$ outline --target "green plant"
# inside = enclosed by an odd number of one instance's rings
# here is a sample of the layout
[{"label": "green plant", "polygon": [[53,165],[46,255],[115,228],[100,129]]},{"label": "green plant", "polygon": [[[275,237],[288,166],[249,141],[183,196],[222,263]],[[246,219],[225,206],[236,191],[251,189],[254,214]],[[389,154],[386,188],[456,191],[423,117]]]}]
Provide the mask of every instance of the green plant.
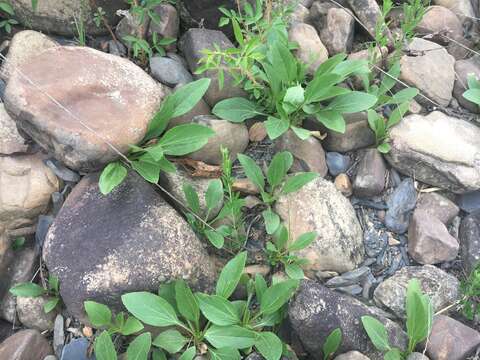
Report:
[{"label": "green plant", "polygon": [[475,316],[479,313],[480,309],[479,305],[480,303],[480,262],[474,268],[466,279],[462,281],[460,289],[463,296],[460,302],[461,309],[462,313],[466,318],[470,320],[474,320]]},{"label": "green plant", "polygon": [[331,359],[340,346],[342,341],[342,333],[340,328],[337,328],[331,332],[325,341],[325,342],[322,348],[323,354],[323,360],[327,360]]},{"label": "green plant", "polygon": [[14,10],[9,1],[0,1],[0,16],[3,20],[0,20],[0,29],[4,29],[7,33],[11,33],[12,25],[18,24],[18,21],[12,18],[14,15]]},{"label": "green plant", "polygon": [[465,91],[462,95],[464,98],[480,106],[480,82],[476,77],[474,74],[469,74],[467,78],[468,84],[468,90]]},{"label": "green plant", "polygon": [[[223,269],[216,284],[215,294],[193,293],[183,279],[161,286],[158,295],[146,292],[135,292],[122,295],[122,303],[128,311],[145,324],[159,328],[160,333],[153,341],[149,332],[138,335],[128,346],[126,357],[145,360],[151,351],[154,359],[165,359],[165,352],[173,355],[178,354],[182,360],[191,360],[198,354],[207,354],[212,359],[241,359],[240,352],[248,354],[253,347],[268,360],[277,360],[281,357],[284,347],[281,340],[272,332],[268,330],[277,325],[284,317],[284,306],[297,289],[298,281],[288,280],[268,287],[263,277],[257,275],[255,280],[250,279],[247,286],[247,300],[230,301],[229,299],[241,279],[246,260],[246,253],[242,252],[227,263]],[[116,351],[108,331],[104,330],[95,340],[95,352],[98,360],[116,359]],[[101,318],[102,328],[109,325],[104,325],[112,314],[102,307],[102,314],[96,317]],[[254,302],[260,305],[254,307]]]},{"label": "green plant", "polygon": [[31,282],[17,284],[9,290],[10,293],[18,297],[31,297],[48,296],[49,300],[44,304],[44,309],[45,313],[49,313],[53,310],[60,304],[61,300],[59,292],[59,281],[57,277],[50,275],[48,279],[47,289],[41,286]]},{"label": "green plant", "polygon": [[74,16],[74,21],[76,33],[77,34],[75,38],[75,39],[80,46],[86,46],[86,33],[85,22],[81,13],[79,18],[75,17]]},{"label": "green plant", "polygon": [[21,250],[24,246],[26,241],[25,237],[19,237],[15,238],[11,245],[12,249],[12,250],[16,251]]},{"label": "green plant", "polygon": [[103,22],[106,15],[106,13],[103,9],[102,7],[98,7],[94,13],[93,16],[93,20],[96,26],[99,27],[100,27]]},{"label": "green plant", "polygon": [[268,207],[262,213],[267,233],[272,234],[277,230],[280,225],[280,217],[272,211],[272,206],[280,196],[289,194],[298,190],[311,181],[318,177],[317,173],[311,172],[297,173],[291,176],[287,176],[287,174],[293,164],[293,156],[287,151],[276,153],[268,167],[266,177],[264,175],[261,169],[253,159],[243,154],[238,154],[238,159],[241,164],[245,174],[252,183],[259,189],[263,203]]},{"label": "green plant", "polygon": [[433,318],[433,310],[429,296],[422,293],[418,280],[413,279],[408,282],[406,297],[406,316],[407,314],[406,326],[408,338],[408,345],[406,350],[402,351],[397,348],[392,348],[389,344],[389,340],[387,331],[384,325],[376,319],[370,316],[362,316],[361,321],[370,339],[375,347],[380,351],[385,352],[385,360],[405,359],[410,354],[415,351],[416,345],[427,339],[431,331]]},{"label": "green plant", "polygon": [[108,306],[94,301],[84,301],[84,307],[90,322],[96,329],[105,329],[109,335],[118,334],[126,336],[134,334],[144,329],[143,325],[139,320],[132,316],[125,317],[125,313],[121,312],[114,316]]},{"label": "green plant", "polygon": [[429,5],[429,0],[409,0],[403,3],[403,17],[400,26],[405,39],[408,43],[416,35],[415,30],[425,14],[426,10]]},{"label": "green plant", "polygon": [[[132,145],[128,157],[128,164],[146,180],[152,183],[158,183],[160,171],[175,172],[175,167],[165,156],[182,156],[198,150],[205,145],[210,137],[214,135],[214,131],[204,126],[196,124],[185,124],[174,127],[166,131],[170,119],[184,114],[190,111],[203,96],[210,84],[210,79],[201,79],[185,85],[166,97],[158,111],[150,122],[145,136],[140,145]],[[127,168],[118,160],[107,165],[102,172],[99,182],[100,191],[104,194],[108,194],[116,187],[121,184],[127,175]]]},{"label": "green plant", "polygon": [[147,40],[131,35],[127,35],[122,38],[129,46],[133,53],[133,57],[140,60],[143,64],[149,58],[153,57],[153,52]]}]

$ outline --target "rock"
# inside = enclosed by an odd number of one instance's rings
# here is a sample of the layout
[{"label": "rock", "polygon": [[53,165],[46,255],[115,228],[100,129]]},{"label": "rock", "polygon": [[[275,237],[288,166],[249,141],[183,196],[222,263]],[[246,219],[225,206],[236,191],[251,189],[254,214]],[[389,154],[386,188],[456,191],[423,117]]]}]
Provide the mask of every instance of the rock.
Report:
[{"label": "rock", "polygon": [[260,190],[250,179],[246,178],[241,178],[243,179],[235,179],[232,185],[232,189],[233,191],[237,191],[243,194],[257,195],[260,194]]},{"label": "rock", "polygon": [[478,81],[480,78],[480,58],[476,56],[463,60],[457,60],[454,67],[456,76],[455,82],[454,84],[453,95],[459,103],[462,106],[468,110],[475,113],[480,113],[480,107],[476,104],[467,100],[463,97],[463,93],[468,89],[468,78],[469,74],[473,74]]},{"label": "rock", "polygon": [[415,352],[407,356],[406,360],[429,360],[429,358],[421,353]]},{"label": "rock", "polygon": [[43,257],[50,273],[58,277],[61,285],[60,292],[62,299],[70,313],[81,320],[86,319],[82,303],[88,299],[107,304],[117,310],[120,304],[120,295],[134,291],[156,291],[159,284],[179,277],[183,278],[197,289],[208,289],[214,281],[214,271],[213,266],[204,248],[189,226],[154,190],[150,185],[134,173],[130,173],[124,183],[107,196],[103,196],[98,189],[98,175],[89,175],[83,178],[69,196],[50,229],[44,244]]},{"label": "rock", "polygon": [[54,173],[57,177],[65,181],[66,182],[70,182],[77,183],[80,179],[80,175],[77,173],[67,168],[62,164],[58,161],[54,159],[48,159],[43,162],[54,172]]},{"label": "rock", "polygon": [[14,120],[10,117],[6,111],[3,103],[0,103],[0,155],[10,155],[16,153],[24,153],[28,151],[28,146],[25,140],[19,133]]},{"label": "rock", "polygon": [[398,318],[406,318],[405,309],[406,291],[408,283],[412,279],[418,279],[423,292],[429,296],[433,307],[434,312],[454,303],[459,298],[459,282],[455,277],[432,265],[425,265],[423,266],[408,266],[404,267],[395,273],[389,278],[381,283],[374,291],[374,299],[377,305],[385,307],[394,313]]},{"label": "rock", "polygon": [[6,60],[0,71],[0,76],[3,80],[7,81],[17,68],[39,54],[48,49],[59,46],[57,42],[42,33],[31,30],[25,30],[20,32],[19,32],[12,38]]},{"label": "rock", "polygon": [[[77,35],[74,24],[76,19],[84,23],[86,34],[93,35],[107,34],[107,29],[103,26],[97,27],[93,19],[97,7],[94,3],[68,0],[57,0],[39,1],[36,9],[32,8],[31,0],[12,0],[11,3],[15,12],[15,18],[21,22],[24,26],[44,32],[73,37]],[[116,11],[127,6],[125,2],[121,0],[114,0],[112,1],[104,1],[96,3],[104,9],[106,21],[113,27],[119,19],[116,16]]]},{"label": "rock", "polygon": [[180,8],[180,15],[184,23],[189,27],[197,27],[201,24],[208,29],[218,29],[219,20],[222,14],[218,9],[220,6],[229,9],[237,9],[235,0],[181,0],[177,3]]},{"label": "rock", "polygon": [[[409,50],[414,52],[416,56],[403,55],[400,60],[401,71],[399,79],[410,86],[415,87],[423,94],[441,106],[448,106],[452,98],[452,94],[455,77],[454,66],[455,60],[442,46],[430,41],[415,37],[409,45]],[[431,102],[418,95],[415,99],[422,105],[431,106]]]},{"label": "rock", "polygon": [[0,344],[0,359],[19,360],[43,360],[48,355],[52,354],[52,350],[47,340],[36,330],[22,330],[7,338],[4,342]]},{"label": "rock", "polygon": [[108,52],[113,55],[117,56],[124,57],[127,55],[127,49],[120,41],[110,40],[108,42]]},{"label": "rock", "polygon": [[467,0],[434,0],[433,2],[435,5],[439,5],[451,10],[461,19],[464,24],[471,24],[476,15],[472,5],[471,1]]},{"label": "rock", "polygon": [[475,352],[475,350],[480,344],[480,334],[476,331],[456,320],[447,316],[442,315],[438,315],[434,317],[432,329],[427,346],[427,353],[430,358],[434,360],[460,360],[465,359]]},{"label": "rock", "polygon": [[149,25],[151,21],[149,17],[145,17],[143,21],[138,13],[134,13],[127,11],[120,13],[123,17],[118,23],[115,30],[115,34],[117,38],[131,51],[132,44],[124,39],[128,36],[131,36],[144,39],[147,35]]},{"label": "rock", "polygon": [[288,33],[289,41],[298,43],[298,47],[295,51],[296,56],[299,60],[307,65],[307,71],[311,74],[313,74],[321,63],[328,59],[328,50],[322,42],[314,27],[308,24],[302,23],[296,23],[291,26]]},{"label": "rock", "polygon": [[390,135],[392,150],[385,156],[391,165],[401,172],[414,177],[420,181],[449,190],[456,193],[462,193],[480,189],[480,145],[478,141],[480,137],[480,129],[475,125],[459,119],[447,116],[439,111],[435,111],[426,116],[416,115],[408,115],[390,131]]},{"label": "rock", "polygon": [[321,40],[328,50],[328,54],[332,56],[339,53],[346,53],[350,52],[353,42],[355,20],[352,13],[348,10],[343,9],[331,3],[325,2],[314,2],[311,7],[309,19],[313,24],[317,30]]},{"label": "rock", "polygon": [[291,152],[294,158],[294,162],[290,171],[293,172],[317,172],[322,178],[327,174],[328,170],[325,158],[325,153],[319,140],[312,136],[305,140],[298,138],[292,130],[289,130],[281,136],[275,141],[274,146],[276,152],[287,151]]},{"label": "rock", "polygon": [[56,315],[56,311],[50,311],[49,313],[45,313],[44,306],[51,298],[39,296],[34,298],[30,297],[17,297],[17,313],[20,321],[24,326],[42,331],[52,330],[54,326],[54,322]]},{"label": "rock", "polygon": [[468,213],[477,212],[475,211],[480,210],[480,190],[470,192],[458,195],[456,199],[456,201],[459,207],[464,211]]},{"label": "rock", "polygon": [[275,210],[285,223],[290,224],[290,232],[293,240],[305,232],[316,231],[318,235],[316,240],[304,250],[298,252],[297,255],[310,260],[305,269],[314,271],[325,270],[335,271],[341,273],[355,269],[363,261],[364,255],[363,238],[362,231],[350,202],[337,190],[331,182],[319,177],[306,185],[298,191],[282,197],[275,203]]},{"label": "rock", "polygon": [[459,212],[459,208],[451,201],[445,197],[437,193],[421,193],[418,198],[416,208],[416,210],[420,210],[426,212],[430,216],[439,219],[443,224],[447,225],[457,216]]},{"label": "rock", "polygon": [[349,168],[351,164],[351,160],[349,156],[341,154],[337,152],[326,152],[326,161],[329,172],[331,175],[336,176],[341,173],[345,173]]},{"label": "rock", "polygon": [[356,175],[353,184],[353,191],[356,197],[371,197],[381,194],[385,186],[385,178],[387,170],[384,159],[377,149],[372,148],[364,151],[358,166]]},{"label": "rock", "polygon": [[304,6],[301,4],[297,4],[294,9],[292,13],[289,17],[289,20],[290,24],[301,23],[307,23],[309,19],[309,13],[310,15],[309,9]]},{"label": "rock", "polygon": [[[204,55],[201,50],[207,49],[214,50],[214,44],[223,50],[234,47],[233,43],[227,38],[225,34],[220,31],[210,30],[205,29],[191,28],[183,35],[180,41],[179,46],[188,64],[190,71],[194,74],[199,66],[198,62]],[[195,75],[196,78],[205,77],[212,79],[210,86],[205,95],[204,98],[209,105],[213,107],[218,102],[225,99],[233,97],[245,97],[246,93],[240,88],[234,85],[234,80],[229,74],[225,74],[224,79],[224,85],[222,89],[219,88],[218,77],[218,72],[211,70],[199,75]]]},{"label": "rock", "polygon": [[65,344],[64,317],[60,314],[58,314],[55,319],[54,326],[53,336],[53,340],[52,344],[54,349],[55,354],[59,357],[60,357],[63,348]]},{"label": "rock", "polygon": [[[36,56],[34,61],[23,64],[21,70],[40,87],[74,113],[74,117],[70,116],[46,96],[39,96],[38,89],[17,74],[12,75],[8,84],[5,97],[5,108],[16,122],[18,126],[43,147],[54,153],[55,157],[73,170],[92,171],[117,158],[117,154],[105,143],[105,139],[122,152],[127,152],[131,144],[137,144],[144,137],[149,121],[157,110],[164,95],[163,89],[139,67],[128,60],[85,47],[65,47],[61,46],[49,49]],[[78,119],[96,131],[97,136],[81,125]]]},{"label": "rock", "polygon": [[12,335],[13,335],[14,331],[11,323],[4,321],[0,319],[0,344],[7,338]]},{"label": "rock", "polygon": [[337,356],[334,360],[370,360],[370,358],[369,358],[357,351],[350,351],[348,352]]},{"label": "rock", "polygon": [[166,57],[155,56],[150,59],[150,67],[153,78],[168,86],[172,87],[181,84],[186,84],[193,81],[193,77],[185,67],[180,63],[170,58]]},{"label": "rock", "polygon": [[89,351],[90,343],[88,339],[84,337],[81,338],[73,339],[63,348],[62,355],[60,360],[72,360],[70,359],[79,360],[95,360],[95,355],[87,356]]},{"label": "rock", "polygon": [[462,221],[460,225],[459,234],[459,238],[461,246],[461,256],[467,273],[469,273],[474,269],[476,264],[480,261],[480,210],[465,217]]},{"label": "rock", "polygon": [[349,286],[361,283],[366,278],[371,274],[371,269],[366,266],[362,266],[357,269],[350,271],[339,276],[336,276],[328,280],[325,284],[327,287],[331,287],[335,288]]},{"label": "rock", "polygon": [[458,254],[459,248],[459,243],[448,231],[446,227],[439,219],[432,216],[427,211],[416,209],[409,226],[408,235],[408,252],[415,261],[421,264],[437,264],[442,262],[454,260]]},{"label": "rock", "polygon": [[385,224],[389,230],[400,234],[406,232],[408,228],[409,220],[411,211],[415,208],[417,195],[412,178],[408,178],[403,180],[400,184],[387,199],[387,203],[388,209],[385,218]]},{"label": "rock", "polygon": [[199,150],[188,155],[189,158],[202,161],[214,165],[220,165],[222,162],[222,158],[220,150],[222,146],[229,149],[231,159],[235,160],[238,153],[242,153],[248,145],[249,140],[248,131],[246,125],[242,123],[232,123],[228,121],[218,119],[212,116],[198,116],[193,119],[194,123],[200,124],[208,127],[215,131],[215,135],[209,139],[207,144]]},{"label": "rock", "polygon": [[[162,38],[166,38],[175,39],[178,37],[180,22],[179,16],[176,9],[172,4],[166,3],[161,3],[153,9],[155,14],[159,17],[159,24],[152,20],[150,23],[149,30],[150,37],[155,33],[159,34]],[[170,47],[171,45],[167,45]]]},{"label": "rock", "polygon": [[340,191],[343,195],[348,197],[352,195],[353,191],[352,185],[350,179],[348,175],[341,173],[343,174],[339,174],[335,179],[334,182],[336,189]]},{"label": "rock", "polygon": [[[379,6],[375,0],[347,0],[350,7],[372,37],[375,38],[376,32],[377,22],[382,21],[382,14],[381,10]],[[392,35],[388,32],[388,36]]]},{"label": "rock", "polygon": [[391,345],[401,348],[405,347],[406,335],[397,324],[379,315],[370,308],[354,298],[338,293],[312,281],[303,281],[294,298],[290,303],[288,313],[290,322],[304,347],[311,355],[320,357],[322,347],[327,336],[336,328],[341,328],[343,340],[338,352],[356,350],[374,359],[383,359],[383,355],[375,350],[366,333],[359,318],[366,315],[373,316],[386,325]]},{"label": "rock", "polygon": [[249,140],[252,142],[259,142],[263,140],[267,137],[267,133],[266,128],[263,122],[255,122],[249,129]]}]

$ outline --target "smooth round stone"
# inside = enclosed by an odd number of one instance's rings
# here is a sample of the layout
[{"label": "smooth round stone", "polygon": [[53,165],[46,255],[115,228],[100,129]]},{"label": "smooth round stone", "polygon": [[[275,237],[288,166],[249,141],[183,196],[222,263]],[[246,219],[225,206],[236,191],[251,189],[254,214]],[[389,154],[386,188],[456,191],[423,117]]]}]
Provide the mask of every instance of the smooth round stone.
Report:
[{"label": "smooth round stone", "polygon": [[326,154],[326,158],[327,166],[331,175],[336,176],[340,174],[341,173],[345,173],[349,167],[351,163],[351,161],[349,157],[345,155],[343,155],[337,152],[327,152]]},{"label": "smooth round stone", "polygon": [[152,75],[155,79],[168,86],[172,87],[178,84],[185,84],[193,81],[193,77],[185,67],[179,62],[170,58],[166,57],[153,57],[150,61],[150,66]]}]

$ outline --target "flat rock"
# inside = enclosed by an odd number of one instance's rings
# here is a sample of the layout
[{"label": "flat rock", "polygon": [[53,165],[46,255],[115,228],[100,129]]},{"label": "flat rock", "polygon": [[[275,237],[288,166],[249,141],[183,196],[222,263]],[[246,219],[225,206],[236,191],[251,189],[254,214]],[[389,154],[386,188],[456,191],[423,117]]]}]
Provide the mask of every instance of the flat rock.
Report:
[{"label": "flat rock", "polygon": [[456,193],[463,193],[475,190],[480,188],[480,144],[478,140],[480,136],[480,128],[471,123],[444,114],[439,111],[435,111],[426,116],[418,115],[410,115],[404,118],[398,125],[391,129],[390,134],[392,149],[386,156],[391,165],[401,172],[414,177],[420,181],[449,190]]},{"label": "flat rock", "polygon": [[306,232],[316,231],[318,235],[316,240],[304,250],[300,251],[296,254],[309,260],[308,270],[328,270],[342,273],[355,269],[362,262],[364,257],[363,234],[351,204],[334,186],[331,182],[319,177],[306,185],[298,191],[282,197],[275,203],[275,210],[286,224],[290,224],[290,233],[294,239]]},{"label": "flat rock", "polygon": [[425,265],[423,266],[407,266],[398,271],[392,276],[380,284],[375,290],[374,295],[374,299],[377,305],[385,307],[393,312],[398,318],[405,318],[405,305],[406,293],[408,282],[412,279],[418,279],[423,292],[430,297],[434,312],[454,303],[459,298],[459,282],[455,277],[432,265]]},{"label": "flat rock", "polygon": [[357,168],[357,172],[353,184],[353,191],[356,197],[372,197],[380,194],[384,190],[385,184],[385,178],[387,170],[383,157],[375,147],[370,149],[367,149],[361,153],[361,158]]},{"label": "flat rock", "polygon": [[7,338],[4,342],[0,344],[0,359],[11,360],[43,360],[48,355],[54,354],[47,340],[36,330],[22,330]]},{"label": "flat rock", "polygon": [[459,233],[459,237],[461,250],[461,256],[467,273],[469,273],[474,269],[476,264],[480,261],[480,210],[465,217],[462,221],[460,225]]},{"label": "flat rock", "polygon": [[10,117],[6,111],[3,103],[0,103],[0,155],[10,155],[16,153],[24,153],[28,151],[28,146],[24,138],[19,134],[15,121]]},{"label": "flat rock", "polygon": [[472,112],[476,113],[480,113],[480,107],[476,104],[467,100],[463,97],[463,93],[468,89],[468,77],[471,73],[478,81],[480,78],[480,59],[478,56],[474,56],[468,59],[458,60],[455,63],[455,69],[456,77],[453,91],[453,95],[460,105]]},{"label": "flat rock", "polygon": [[[92,171],[119,157],[104,141],[107,140],[120,151],[124,153],[128,151],[130,145],[138,143],[145,134],[148,124],[165,94],[163,88],[159,85],[139,67],[128,60],[85,47],[66,47],[60,46],[46,50],[27,63],[22,64],[21,71],[43,90],[66,107],[75,117],[69,116],[67,112],[44,95],[40,96],[37,88],[16,73],[10,77],[5,96],[5,108],[22,130],[66,165],[76,170]],[[80,121],[95,131],[95,134],[81,125]]]},{"label": "flat rock", "polygon": [[181,277],[191,284],[195,289],[209,289],[214,281],[214,267],[202,244],[184,219],[160,197],[149,184],[134,173],[130,173],[124,183],[107,196],[101,194],[98,187],[98,175],[89,175],[83,178],[68,197],[62,209],[51,226],[44,244],[43,257],[50,272],[59,278],[61,286],[60,291],[62,299],[70,313],[80,319],[86,319],[82,304],[87,299],[97,301],[118,309],[120,304],[120,296],[126,292],[139,291],[156,291],[159,284]]}]

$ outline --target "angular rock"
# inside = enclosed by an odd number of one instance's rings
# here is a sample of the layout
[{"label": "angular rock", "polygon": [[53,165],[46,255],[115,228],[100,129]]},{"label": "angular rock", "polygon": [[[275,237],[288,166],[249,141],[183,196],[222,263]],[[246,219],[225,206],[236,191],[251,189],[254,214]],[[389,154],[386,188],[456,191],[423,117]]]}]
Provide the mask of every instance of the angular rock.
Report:
[{"label": "angular rock", "polygon": [[289,19],[290,24],[301,23],[307,23],[309,19],[309,9],[304,6],[301,4],[297,4],[294,9],[294,10],[290,16]]},{"label": "angular rock", "polygon": [[54,354],[47,340],[36,330],[22,330],[11,336],[2,343],[0,345],[0,359],[11,360],[43,360],[48,355]]},{"label": "angular rock", "polygon": [[456,201],[461,210],[462,210],[468,213],[477,212],[475,211],[480,210],[480,190],[470,192],[458,195],[456,199]]},{"label": "angular rock", "polygon": [[350,351],[348,352],[337,356],[334,360],[371,360],[368,357],[357,351]]},{"label": "angular rock", "polygon": [[462,221],[460,225],[459,234],[459,238],[461,246],[461,256],[467,273],[469,273],[474,269],[476,264],[480,261],[480,210],[465,217]]},{"label": "angular rock", "polygon": [[468,59],[462,60],[457,60],[455,63],[455,71],[456,77],[453,91],[453,95],[460,105],[472,112],[476,113],[480,113],[480,107],[476,104],[467,100],[463,97],[463,93],[468,89],[468,75],[473,74],[478,81],[480,78],[480,57],[475,56]]},{"label": "angular rock", "polygon": [[383,282],[375,289],[374,296],[374,300],[379,306],[383,306],[390,310],[399,318],[406,318],[405,307],[406,293],[408,282],[412,279],[418,279],[423,292],[430,297],[434,312],[443,308],[455,302],[459,296],[459,282],[455,277],[432,265],[425,265],[423,266],[407,266],[398,271],[392,276]]},{"label": "angular rock", "polygon": [[281,197],[275,204],[275,210],[280,216],[284,222],[290,224],[290,232],[294,240],[304,232],[316,231],[318,235],[315,241],[305,249],[298,252],[297,255],[310,260],[305,269],[316,271],[321,270],[328,270],[342,273],[355,269],[363,260],[364,256],[363,235],[354,211],[349,201],[337,190],[331,182],[319,177],[306,185],[296,192]]},{"label": "angular rock", "polygon": [[117,38],[121,41],[126,48],[130,50],[132,49],[132,43],[126,40],[125,40],[127,36],[131,36],[144,39],[147,35],[149,25],[151,21],[147,15],[143,20],[138,13],[134,13],[127,11],[121,13],[123,17],[119,22],[115,29],[115,34]]},{"label": "angular rock", "polygon": [[166,85],[171,87],[175,86],[179,84],[186,84],[193,81],[193,77],[185,67],[180,63],[168,57],[155,56],[150,59],[150,67],[152,75],[155,79]]},{"label": "angular rock", "polygon": [[368,149],[363,152],[362,157],[357,168],[357,172],[353,184],[353,191],[356,197],[372,197],[380,194],[383,190],[385,186],[385,178],[387,170],[384,159],[377,149],[373,148],[374,149]]},{"label": "angular rock", "polygon": [[340,294],[312,281],[303,281],[295,297],[290,303],[288,312],[290,322],[304,347],[312,356],[320,357],[322,347],[327,336],[336,328],[340,328],[343,334],[339,352],[344,352],[356,350],[374,359],[383,359],[383,355],[376,351],[369,340],[360,320],[361,316],[369,315],[374,317],[386,325],[387,331],[391,345],[404,349],[406,341],[406,335],[397,324],[379,315],[370,308],[354,298]]},{"label": "angular rock", "polygon": [[420,210],[426,212],[430,216],[436,218],[442,222],[443,224],[447,225],[457,216],[459,212],[459,208],[451,201],[445,197],[437,193],[423,193],[419,195],[417,202],[416,210]]},{"label": "angular rock", "polygon": [[355,14],[366,28],[370,35],[375,38],[376,28],[378,22],[382,20],[382,14],[380,8],[378,4],[375,0],[346,0]]},{"label": "angular rock", "polygon": [[[115,159],[119,156],[105,143],[105,139],[123,153],[128,151],[130,145],[138,143],[144,136],[149,122],[159,107],[164,94],[163,88],[159,85],[140,68],[128,60],[85,47],[67,47],[59,46],[45,51],[35,57],[35,61],[24,63],[21,67],[22,72],[43,90],[59,101],[74,114],[73,117],[46,96],[39,96],[38,89],[16,73],[10,77],[5,96],[5,108],[20,128],[44,148],[50,151],[67,166],[75,170],[90,171],[101,168],[105,164]],[[81,125],[80,121],[93,130],[96,134]]]},{"label": "angular rock", "polygon": [[94,355],[88,356],[89,351],[90,343],[87,338],[83,337],[82,338],[72,339],[63,349],[62,354],[60,360],[68,360],[72,359],[77,360],[95,360]]},{"label": "angular rock", "polygon": [[403,180],[397,188],[391,193],[387,199],[387,203],[388,209],[385,216],[385,224],[389,230],[400,234],[406,232],[408,228],[411,211],[415,208],[417,196],[413,181],[412,179],[408,178]]},{"label": "angular rock", "polygon": [[424,264],[437,264],[442,262],[454,260],[458,254],[459,248],[459,243],[448,231],[445,225],[438,219],[432,216],[427,212],[417,209],[415,211],[409,226],[408,237],[408,252],[417,263]]},{"label": "angular rock", "polygon": [[[452,94],[455,77],[454,66],[455,60],[442,46],[430,41],[415,37],[409,45],[409,50],[414,52],[415,56],[403,55],[400,60],[401,71],[399,79],[410,86],[415,87],[423,94],[441,106],[448,106],[452,98]],[[431,106],[431,102],[418,95],[415,99],[422,105]]]},{"label": "angular rock", "polygon": [[480,144],[478,140],[480,136],[480,128],[463,120],[448,116],[435,110],[427,116],[415,115],[406,116],[403,120],[390,131],[390,135],[392,150],[385,156],[391,165],[401,172],[428,184],[446,189],[456,193],[462,193],[480,189]]},{"label": "angular rock", "polygon": [[193,119],[194,124],[195,123],[206,126],[215,131],[215,135],[209,139],[207,144],[199,150],[188,155],[189,158],[202,161],[214,165],[220,165],[222,161],[222,158],[220,150],[222,146],[229,149],[231,159],[235,160],[238,153],[242,153],[248,145],[249,139],[248,130],[245,124],[241,123],[232,123],[228,121],[218,119],[212,116],[198,116]]},{"label": "angular rock", "polygon": [[313,26],[303,23],[296,23],[291,26],[288,33],[289,41],[298,43],[298,47],[295,51],[296,56],[299,60],[307,65],[307,71],[311,74],[313,74],[321,63],[328,59],[328,50],[322,42],[317,32]]},{"label": "angular rock", "polygon": [[197,289],[208,289],[214,281],[214,267],[203,246],[184,219],[159,196],[149,184],[134,173],[130,173],[125,182],[106,197],[101,194],[98,187],[98,175],[89,175],[83,178],[68,197],[62,209],[51,226],[44,244],[43,256],[50,273],[58,277],[61,285],[60,292],[68,311],[77,318],[84,320],[83,302],[88,299],[100,302],[117,309],[120,305],[120,295],[134,291],[156,291],[159,284],[181,277]]},{"label": "angular rock", "polygon": [[15,121],[10,117],[6,111],[3,103],[0,104],[0,155],[10,155],[16,153],[24,153],[28,151],[28,146],[24,138],[19,134]]},{"label": "angular rock", "polygon": [[[207,49],[214,50],[215,43],[219,48],[223,50],[234,47],[233,43],[227,38],[225,34],[220,31],[210,30],[205,29],[191,28],[183,35],[180,41],[179,46],[188,64],[190,71],[194,74],[199,66],[198,62],[204,55],[201,50]],[[246,93],[240,88],[234,85],[234,80],[229,74],[225,74],[224,79],[224,85],[222,89],[219,88],[218,77],[218,72],[211,70],[199,75],[195,75],[196,78],[205,77],[212,79],[210,86],[205,95],[204,98],[209,105],[213,107],[218,102],[225,99],[233,97],[245,97]]]},{"label": "angular rock", "polygon": [[294,162],[291,169],[292,172],[317,172],[322,178],[326,175],[328,170],[325,158],[325,154],[320,141],[312,136],[305,140],[299,139],[292,130],[289,130],[276,140],[274,145],[276,152],[289,151],[294,156]]},{"label": "angular rock", "polygon": [[474,354],[475,350],[480,344],[480,333],[456,320],[444,315],[438,315],[434,317],[432,329],[427,346],[427,353],[430,358],[436,360],[460,360],[468,358],[468,356]]},{"label": "angular rock", "polygon": [[17,300],[17,307],[16,307],[19,320],[26,327],[36,329],[43,332],[43,331],[52,330],[54,326],[54,322],[57,312],[55,311],[50,311],[49,313],[45,313],[44,306],[51,298],[39,296],[34,298],[30,297],[18,297]]},{"label": "angular rock", "polygon": [[342,173],[337,176],[336,177],[334,181],[334,182],[336,189],[340,191],[343,195],[348,197],[352,195],[353,191],[352,185],[350,179],[347,175]]},{"label": "angular rock", "polygon": [[[163,38],[167,38],[176,39],[179,31],[180,21],[178,13],[175,7],[171,4],[167,3],[163,3],[155,7],[153,11],[158,15],[160,21],[157,23],[151,20],[149,28],[149,33],[151,36],[155,33],[159,34]],[[168,47],[174,46],[175,48],[175,45],[168,45]]]}]

